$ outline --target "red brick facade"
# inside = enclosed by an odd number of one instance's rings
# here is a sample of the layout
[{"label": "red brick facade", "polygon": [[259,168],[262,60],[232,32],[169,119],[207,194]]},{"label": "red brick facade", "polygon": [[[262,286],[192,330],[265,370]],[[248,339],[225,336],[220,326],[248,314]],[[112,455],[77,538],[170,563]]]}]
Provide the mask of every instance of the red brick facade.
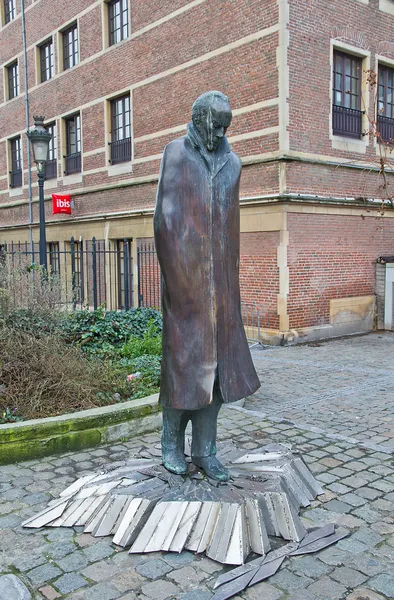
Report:
[{"label": "red brick facade", "polygon": [[[129,0],[129,38],[108,48],[107,3],[90,0],[25,0],[30,115],[44,114],[48,123],[56,122],[58,178],[46,183],[47,240],[67,240],[73,235],[84,238],[141,240],[152,236],[151,222],[161,155],[165,144],[183,134],[195,96],[213,87],[229,95],[234,116],[227,138],[244,163],[241,190],[241,284],[243,300],[260,307],[263,328],[282,332],[330,324],[330,300],[374,295],[374,260],[381,254],[394,252],[392,210],[387,208],[383,217],[378,215],[382,194],[376,143],[369,135],[353,140],[332,135],[332,57],[335,49],[361,57],[363,70],[385,64],[394,68],[394,44],[392,40],[394,10],[388,0],[335,0],[326,4],[312,0],[170,0]],[[1,65],[0,88],[0,239],[28,240],[29,217],[24,82],[20,3],[16,0],[17,19],[0,28]],[[109,163],[110,120],[109,101],[122,94],[130,94],[132,129],[132,162],[115,166]],[[65,131],[64,118],[78,111],[81,117],[82,169],[80,176],[64,177]],[[79,65],[63,72],[61,63],[61,31],[75,21],[78,25]],[[39,84],[38,45],[52,36],[54,44],[55,77]],[[10,189],[10,139],[18,135],[22,136],[23,187]],[[75,204],[72,216],[50,214],[50,193],[71,192]],[[19,60],[20,96],[9,101],[4,86],[7,64]],[[38,237],[38,210],[36,176],[33,171],[33,236]],[[374,96],[362,82],[362,103],[368,114],[373,116]]]}]

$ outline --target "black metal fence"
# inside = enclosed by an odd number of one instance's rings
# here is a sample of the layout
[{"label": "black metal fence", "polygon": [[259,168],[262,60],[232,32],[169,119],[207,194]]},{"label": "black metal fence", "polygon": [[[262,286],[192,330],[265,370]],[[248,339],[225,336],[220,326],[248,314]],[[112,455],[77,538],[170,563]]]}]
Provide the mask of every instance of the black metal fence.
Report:
[{"label": "black metal fence", "polygon": [[138,302],[139,306],[160,308],[161,304],[161,273],[154,244],[150,242],[141,242],[137,249],[138,281]]},{"label": "black metal fence", "polygon": [[362,132],[362,116],[364,111],[354,109],[336,105],[334,103],[333,108],[333,133],[339,135],[360,139]]},{"label": "black metal fence", "polygon": [[[95,310],[100,306],[105,306],[108,310],[128,309],[138,304],[138,284],[134,280],[134,261],[132,240],[128,239],[107,242],[93,238],[89,240],[77,240],[73,238],[62,244],[58,242],[51,242],[47,244],[48,259],[48,270],[52,276],[57,278],[61,287],[61,302],[73,309],[87,307]],[[38,243],[31,248],[29,243],[12,243],[0,245],[1,254],[4,261],[8,262],[9,267],[8,272],[16,278],[21,271],[30,272],[35,276],[34,265],[39,265],[39,254]],[[143,306],[149,306],[145,297]],[[143,271],[139,276],[144,277]]]},{"label": "black metal fence", "polygon": [[377,120],[377,127],[380,134],[382,140],[386,142],[393,142],[394,138],[394,119],[386,117],[382,115],[378,115]]}]

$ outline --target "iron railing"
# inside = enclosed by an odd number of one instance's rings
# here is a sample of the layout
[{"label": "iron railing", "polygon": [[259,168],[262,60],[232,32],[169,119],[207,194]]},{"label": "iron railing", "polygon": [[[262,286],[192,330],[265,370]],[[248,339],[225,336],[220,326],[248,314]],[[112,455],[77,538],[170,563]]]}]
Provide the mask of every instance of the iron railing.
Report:
[{"label": "iron railing", "polygon": [[394,119],[392,118],[386,117],[382,115],[378,115],[377,119],[377,123],[378,131],[382,140],[386,142],[393,143],[394,145]]},{"label": "iron railing", "polygon": [[77,153],[70,154],[65,156],[65,175],[68,175],[81,172],[81,152],[77,152]]},{"label": "iron railing", "polygon": [[362,118],[364,111],[359,110],[336,105],[334,103],[333,108],[333,134],[360,139],[362,132]]},{"label": "iron railing", "polygon": [[110,143],[110,160],[111,164],[115,164],[123,162],[127,162],[131,160],[131,147],[132,149],[131,141],[131,137],[116,141]]},{"label": "iron railing", "polygon": [[12,188],[21,187],[22,185],[22,169],[18,169],[10,171],[10,187]]},{"label": "iron railing", "polygon": [[57,178],[57,161],[58,160],[54,159],[53,160],[49,160],[46,162],[45,169],[45,176],[46,180]]},{"label": "iron railing", "polygon": [[162,285],[160,268],[154,244],[150,242],[141,242],[137,248],[138,282],[138,298],[139,306],[144,307],[150,307],[161,308],[161,293]]},{"label": "iron railing", "polygon": [[262,344],[261,329],[261,320],[260,311],[258,307],[254,304],[250,304],[242,302],[241,305],[241,314],[246,334],[250,347],[253,347],[259,344]]},{"label": "iron railing", "polygon": [[[65,309],[74,310],[83,308],[96,309],[101,305],[110,310],[127,310],[133,307],[151,307],[161,310],[162,277],[153,241],[137,240],[137,265],[132,254],[133,243],[131,239],[118,240],[110,242],[93,238],[89,240],[75,239],[71,237],[70,241],[62,244],[55,242],[48,243],[48,270],[58,280],[60,288],[60,302]],[[29,273],[32,279],[37,278],[37,271],[31,267],[39,264],[39,243],[34,244],[32,250],[28,242],[0,244],[0,267],[8,258],[11,280],[10,289],[23,301],[23,291],[18,283],[22,273]],[[242,302],[241,313],[248,342],[251,347],[262,343],[261,329],[262,325],[261,310],[254,304]],[[137,282],[134,277],[134,266],[136,266]],[[0,288],[6,285],[0,278]],[[22,280],[26,283],[26,276]]]}]

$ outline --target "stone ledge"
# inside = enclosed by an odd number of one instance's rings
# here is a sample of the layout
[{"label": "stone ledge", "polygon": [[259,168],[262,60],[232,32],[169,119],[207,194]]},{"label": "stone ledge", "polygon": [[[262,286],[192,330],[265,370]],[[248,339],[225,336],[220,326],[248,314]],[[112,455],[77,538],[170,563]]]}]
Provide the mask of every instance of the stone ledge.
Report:
[{"label": "stone ledge", "polygon": [[93,447],[105,443],[120,441],[133,436],[151,432],[161,426],[161,415],[158,403],[158,393],[141,399],[54,417],[19,422],[10,424],[0,425],[0,465],[39,458],[51,455]]}]

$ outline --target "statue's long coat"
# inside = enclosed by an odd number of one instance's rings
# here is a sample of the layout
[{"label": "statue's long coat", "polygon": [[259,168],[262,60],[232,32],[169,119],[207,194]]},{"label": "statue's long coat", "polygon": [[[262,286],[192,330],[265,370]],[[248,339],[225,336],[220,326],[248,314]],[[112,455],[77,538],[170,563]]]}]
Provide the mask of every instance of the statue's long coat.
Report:
[{"label": "statue's long coat", "polygon": [[168,144],[165,149],[162,161],[154,220],[155,242],[163,277],[163,351],[160,402],[165,407],[192,410],[203,408],[211,402],[215,377],[218,372],[220,388],[224,402],[233,402],[254,392],[260,385],[251,357],[241,317],[239,282],[240,220],[239,202],[240,160],[231,150],[224,137],[217,152],[209,153],[202,144],[194,128],[189,125],[189,134]]}]

